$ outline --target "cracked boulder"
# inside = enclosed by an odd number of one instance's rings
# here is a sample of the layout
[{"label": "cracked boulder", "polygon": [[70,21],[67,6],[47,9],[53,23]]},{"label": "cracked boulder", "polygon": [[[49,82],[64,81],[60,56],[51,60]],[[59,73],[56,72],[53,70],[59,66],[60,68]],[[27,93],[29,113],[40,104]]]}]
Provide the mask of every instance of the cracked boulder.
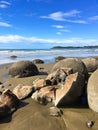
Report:
[{"label": "cracked boulder", "polygon": [[88,72],[86,67],[82,61],[80,59],[76,58],[67,58],[65,59],[60,61],[56,63],[53,67],[51,71],[52,72],[61,67],[70,68],[72,68],[73,72],[73,73],[78,72],[82,74],[87,78],[88,78]]},{"label": "cracked boulder", "polygon": [[3,92],[0,96],[0,117],[4,117],[16,110],[18,107],[20,102],[19,101],[19,100],[15,94],[13,94],[10,90],[7,90],[3,91]]},{"label": "cracked boulder", "polygon": [[80,97],[83,93],[85,80],[84,81],[84,76],[77,72],[73,74],[70,74],[70,75],[66,77],[66,79],[65,83],[62,88],[57,89],[56,92],[55,98],[54,102],[55,106],[66,106],[64,105],[69,104],[77,102]]},{"label": "cracked boulder", "polygon": [[18,98],[19,99],[23,99],[29,96],[33,91],[33,87],[31,86],[19,84],[20,85],[16,86],[13,90],[13,92]]}]

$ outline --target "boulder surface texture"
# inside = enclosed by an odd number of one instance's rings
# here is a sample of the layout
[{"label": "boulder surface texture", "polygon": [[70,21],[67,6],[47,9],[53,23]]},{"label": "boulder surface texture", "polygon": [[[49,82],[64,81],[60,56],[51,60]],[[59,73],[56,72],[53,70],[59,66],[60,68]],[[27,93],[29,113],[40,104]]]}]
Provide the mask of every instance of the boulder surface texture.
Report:
[{"label": "boulder surface texture", "polygon": [[9,73],[8,71],[9,75],[11,75],[13,77],[17,77],[15,76],[20,77],[24,77],[37,75],[39,72],[37,66],[33,63],[29,61],[23,60],[25,61],[20,61],[13,64],[11,66],[9,69]]}]

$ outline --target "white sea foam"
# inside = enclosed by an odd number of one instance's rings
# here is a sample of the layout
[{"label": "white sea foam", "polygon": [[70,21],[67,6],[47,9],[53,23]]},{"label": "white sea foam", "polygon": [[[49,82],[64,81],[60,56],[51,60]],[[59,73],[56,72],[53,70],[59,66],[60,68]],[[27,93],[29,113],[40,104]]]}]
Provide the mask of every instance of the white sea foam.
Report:
[{"label": "white sea foam", "polygon": [[[45,63],[53,62],[56,59],[54,58],[58,56],[73,57],[87,57],[94,56],[98,56],[98,49],[94,48],[90,49],[84,49],[82,48],[74,49],[70,48],[72,49],[59,49],[43,50],[0,50],[0,64],[2,64],[14,62],[22,60],[31,60],[31,61],[35,59],[41,59],[45,61]],[[12,54],[13,55],[15,55],[18,57],[15,59],[11,59]]]}]

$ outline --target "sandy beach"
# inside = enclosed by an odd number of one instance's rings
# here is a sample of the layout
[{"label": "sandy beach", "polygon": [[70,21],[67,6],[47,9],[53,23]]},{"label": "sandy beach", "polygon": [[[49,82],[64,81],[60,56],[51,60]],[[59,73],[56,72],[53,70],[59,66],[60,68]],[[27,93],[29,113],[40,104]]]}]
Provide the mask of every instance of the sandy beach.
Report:
[{"label": "sandy beach", "polygon": [[[60,117],[53,117],[49,115],[49,110],[50,106],[53,106],[53,104],[49,103],[46,105],[42,105],[36,102],[32,99],[29,97],[23,100],[22,100],[21,104],[18,110],[15,111],[15,112],[8,116],[2,119],[0,119],[0,130],[41,130],[88,130],[87,123],[89,121],[94,121],[94,126],[90,129],[94,130],[98,130],[98,113],[95,112],[90,109],[87,104],[78,104],[74,105],[66,106],[63,108],[60,109],[63,111],[63,115]],[[11,65],[12,64],[8,64],[0,65],[0,82],[3,83],[6,88],[12,89],[19,84],[30,85],[32,85],[32,83],[35,79],[39,78],[43,78],[43,79],[50,73],[52,68],[55,63],[51,63],[47,64],[37,64],[37,66],[39,70],[39,75],[22,78],[11,78],[8,74],[8,69]]]}]

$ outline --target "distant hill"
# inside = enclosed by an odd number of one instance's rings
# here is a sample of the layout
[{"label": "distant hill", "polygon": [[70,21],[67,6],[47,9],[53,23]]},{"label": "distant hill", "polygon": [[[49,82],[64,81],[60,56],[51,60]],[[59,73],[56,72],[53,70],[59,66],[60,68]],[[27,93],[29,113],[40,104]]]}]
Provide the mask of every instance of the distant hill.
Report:
[{"label": "distant hill", "polygon": [[77,46],[78,47],[72,46],[65,46],[67,47],[59,46],[55,46],[50,49],[66,49],[77,48],[75,49],[79,48],[83,48],[86,49],[87,47],[87,49],[91,48],[89,49],[94,48],[98,48],[97,44],[96,46],[85,46],[81,47]]}]

